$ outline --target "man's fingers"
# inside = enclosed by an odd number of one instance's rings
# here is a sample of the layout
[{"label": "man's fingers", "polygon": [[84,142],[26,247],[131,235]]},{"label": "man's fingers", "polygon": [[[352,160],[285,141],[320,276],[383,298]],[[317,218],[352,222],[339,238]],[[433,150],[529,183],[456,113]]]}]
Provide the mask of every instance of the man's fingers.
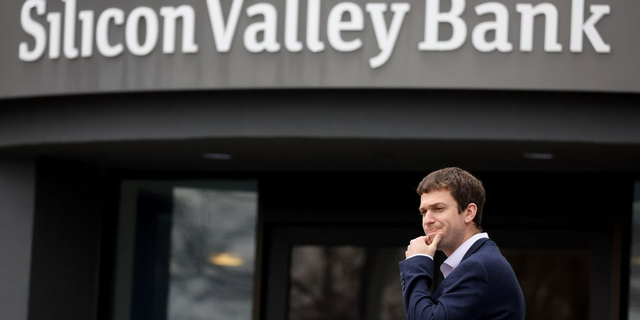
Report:
[{"label": "man's fingers", "polygon": [[444,236],[443,233],[440,232],[436,234],[431,242],[433,242],[431,243],[437,246],[440,241],[443,237]]}]

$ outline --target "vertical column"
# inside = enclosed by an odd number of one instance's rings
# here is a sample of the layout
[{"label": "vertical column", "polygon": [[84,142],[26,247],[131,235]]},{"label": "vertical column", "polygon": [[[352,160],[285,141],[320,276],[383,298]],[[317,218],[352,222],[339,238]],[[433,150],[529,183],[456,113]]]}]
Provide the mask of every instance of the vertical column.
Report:
[{"label": "vertical column", "polygon": [[35,190],[35,167],[33,162],[7,161],[0,160],[0,284],[0,319],[15,320],[26,320],[28,312],[29,290],[33,229]]},{"label": "vertical column", "polygon": [[102,174],[99,169],[80,163],[46,159],[37,161],[36,180],[36,193],[33,232],[33,253],[31,263],[29,306],[28,320],[84,320],[97,318],[100,266],[100,253],[102,202],[101,190]]}]

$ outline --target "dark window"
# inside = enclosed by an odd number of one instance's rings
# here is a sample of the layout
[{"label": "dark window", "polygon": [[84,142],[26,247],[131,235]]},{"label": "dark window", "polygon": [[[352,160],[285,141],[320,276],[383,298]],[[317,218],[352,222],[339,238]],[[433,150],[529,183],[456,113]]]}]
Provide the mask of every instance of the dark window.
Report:
[{"label": "dark window", "polygon": [[243,320],[252,318],[255,258],[256,254],[257,196],[257,184],[252,181],[128,181],[123,184],[118,242],[118,260],[116,280],[115,320],[140,319],[197,320],[214,319]]},{"label": "dark window", "polygon": [[397,262],[404,258],[405,247],[326,246],[295,246],[292,251],[290,275],[289,320],[307,320],[330,319],[353,320],[365,319],[374,320],[404,319],[402,294],[397,273]]}]

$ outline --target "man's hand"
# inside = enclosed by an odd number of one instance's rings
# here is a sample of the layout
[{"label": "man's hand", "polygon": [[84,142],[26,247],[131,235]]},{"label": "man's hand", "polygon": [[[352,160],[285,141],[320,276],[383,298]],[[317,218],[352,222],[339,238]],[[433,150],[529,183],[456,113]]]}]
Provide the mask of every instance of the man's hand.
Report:
[{"label": "man's hand", "polygon": [[424,236],[418,237],[410,241],[410,243],[407,247],[407,251],[405,253],[405,257],[407,258],[416,254],[424,254],[434,257],[438,244],[444,235],[439,231],[434,237],[432,241],[428,236]]}]

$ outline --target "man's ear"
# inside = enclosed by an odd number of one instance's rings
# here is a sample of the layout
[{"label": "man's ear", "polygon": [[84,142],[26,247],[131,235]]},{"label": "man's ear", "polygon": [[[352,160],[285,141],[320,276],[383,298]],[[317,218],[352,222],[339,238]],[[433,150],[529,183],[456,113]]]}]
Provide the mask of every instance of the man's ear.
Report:
[{"label": "man's ear", "polygon": [[467,207],[464,212],[464,219],[465,223],[469,223],[473,222],[477,212],[477,205],[474,203],[470,203]]}]

